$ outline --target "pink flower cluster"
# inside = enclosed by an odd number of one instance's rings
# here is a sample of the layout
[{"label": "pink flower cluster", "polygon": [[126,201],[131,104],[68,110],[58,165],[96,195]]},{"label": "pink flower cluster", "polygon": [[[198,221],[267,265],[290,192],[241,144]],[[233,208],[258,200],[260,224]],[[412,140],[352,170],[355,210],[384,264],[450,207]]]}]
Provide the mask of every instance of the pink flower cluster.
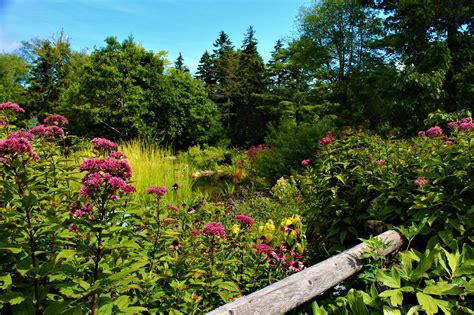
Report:
[{"label": "pink flower cluster", "polygon": [[257,252],[267,254],[271,253],[273,251],[272,247],[266,244],[262,243],[263,244],[256,244],[252,245],[252,249],[253,247]]},{"label": "pink flower cluster", "polygon": [[105,152],[113,150],[117,148],[117,144],[116,143],[104,138],[94,138],[90,141],[93,143],[94,147],[94,149],[101,152]]},{"label": "pink flower cluster", "polygon": [[54,114],[54,115],[47,117],[43,120],[44,124],[51,126],[61,126],[61,127],[69,124],[68,120],[67,118],[63,116],[58,114]]},{"label": "pink flower cluster", "polygon": [[179,207],[178,207],[174,205],[167,205],[166,208],[170,210],[172,210],[178,212],[180,210]]},{"label": "pink flower cluster", "polygon": [[73,216],[77,218],[80,218],[86,215],[90,217],[91,217],[93,209],[93,206],[89,203],[82,205],[81,204],[79,200],[76,200],[76,201],[70,204],[69,207],[69,213]]},{"label": "pink flower cluster", "polygon": [[8,163],[14,158],[19,155],[25,154],[35,160],[39,158],[38,154],[34,152],[30,142],[28,141],[32,139],[32,135],[28,133],[19,131],[9,134],[6,139],[0,141],[0,162],[4,162]]},{"label": "pink flower cluster", "polygon": [[225,238],[226,234],[224,226],[221,223],[212,221],[214,222],[210,222],[204,227],[203,232],[205,235],[212,236],[212,235],[219,236],[222,238]]},{"label": "pink flower cluster", "polygon": [[426,136],[430,137],[434,137],[443,135],[443,131],[439,126],[435,126],[430,128],[426,131]]},{"label": "pink flower cluster", "polygon": [[147,193],[150,194],[155,194],[158,199],[159,199],[169,191],[165,188],[167,187],[160,186],[158,187],[148,187],[147,189]]},{"label": "pink flower cluster", "polygon": [[34,134],[35,135],[43,137],[50,140],[54,140],[56,136],[63,138],[64,136],[64,130],[61,128],[55,125],[48,126],[42,125],[38,125],[30,129],[30,133]]},{"label": "pink flower cluster", "polygon": [[383,166],[385,164],[385,160],[381,159],[379,159],[375,161],[376,165],[379,166]]},{"label": "pink flower cluster", "polygon": [[0,119],[0,127],[3,126],[8,126],[8,122],[2,119]]},{"label": "pink flower cluster", "polygon": [[26,111],[23,109],[17,104],[11,102],[8,102],[0,104],[0,110],[11,110],[16,112],[23,113]]},{"label": "pink flower cluster", "polygon": [[301,161],[301,165],[306,168],[310,166],[311,162],[311,160],[307,159]]},{"label": "pink flower cluster", "polygon": [[462,119],[461,120],[448,123],[448,126],[452,129],[458,129],[462,131],[469,131],[474,130],[474,123],[471,117],[466,117]]},{"label": "pink flower cluster", "polygon": [[244,214],[239,214],[234,217],[238,220],[241,225],[245,225],[249,226],[253,225],[255,220],[251,217]]},{"label": "pink flower cluster", "polygon": [[[132,170],[127,160],[123,159],[118,159],[110,156],[106,158],[93,158],[85,160],[80,167],[80,171],[88,173],[83,177],[82,181],[84,185],[81,189],[81,195],[85,197],[90,197],[93,193],[107,189],[116,196],[116,191],[121,191],[124,193],[132,193],[136,191],[135,187],[125,182],[132,177]],[[117,200],[119,199],[113,196],[113,199]]]},{"label": "pink flower cluster", "polygon": [[429,179],[428,179],[424,177],[419,177],[415,180],[415,184],[420,187],[423,187],[429,184],[430,184],[430,183]]},{"label": "pink flower cluster", "polygon": [[271,152],[271,148],[269,147],[265,144],[261,144],[259,145],[250,147],[247,151],[248,156],[251,158],[253,158],[259,154],[266,151],[267,152]]},{"label": "pink flower cluster", "polygon": [[319,142],[319,144],[325,146],[331,143],[332,141],[333,143],[333,139],[328,137],[324,137],[326,138],[322,138]]}]

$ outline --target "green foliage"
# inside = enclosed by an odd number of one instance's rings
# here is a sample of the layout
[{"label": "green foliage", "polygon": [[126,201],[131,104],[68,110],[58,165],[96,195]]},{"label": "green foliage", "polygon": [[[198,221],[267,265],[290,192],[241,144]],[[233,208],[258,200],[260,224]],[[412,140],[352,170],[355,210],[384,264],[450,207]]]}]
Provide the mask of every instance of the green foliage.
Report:
[{"label": "green foliage", "polygon": [[22,58],[13,54],[0,54],[0,103],[8,101],[19,103],[23,103],[25,99],[25,87],[22,85],[26,80],[29,68],[29,64]]}]

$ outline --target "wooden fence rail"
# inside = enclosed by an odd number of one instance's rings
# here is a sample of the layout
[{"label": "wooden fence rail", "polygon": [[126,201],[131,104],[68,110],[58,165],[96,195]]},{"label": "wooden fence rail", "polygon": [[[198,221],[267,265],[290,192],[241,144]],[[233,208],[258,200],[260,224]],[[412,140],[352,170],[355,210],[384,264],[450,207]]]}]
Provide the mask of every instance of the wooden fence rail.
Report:
[{"label": "wooden fence rail", "polygon": [[[268,286],[251,294],[242,297],[220,307],[208,313],[210,315],[220,315],[281,314],[293,309],[306,302],[346,279],[361,270],[362,266],[358,259],[368,246],[362,243],[341,253]],[[399,233],[395,231],[388,231],[376,236],[383,241],[392,244],[382,253],[386,255],[401,247],[403,241]]]}]

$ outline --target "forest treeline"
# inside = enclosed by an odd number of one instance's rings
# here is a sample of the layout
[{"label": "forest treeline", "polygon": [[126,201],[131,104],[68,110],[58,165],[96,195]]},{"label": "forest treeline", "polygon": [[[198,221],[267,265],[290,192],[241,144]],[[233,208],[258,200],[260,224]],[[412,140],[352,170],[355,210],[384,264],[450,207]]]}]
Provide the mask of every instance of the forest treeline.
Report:
[{"label": "forest treeline", "polygon": [[297,36],[290,40],[277,42],[267,63],[259,53],[255,29],[249,27],[239,48],[235,45],[224,31],[201,57],[196,74],[191,74],[181,53],[174,64],[167,61],[165,52],[148,51],[129,37],[121,42],[115,37],[106,38],[104,46],[87,53],[72,50],[68,37],[62,33],[48,39],[35,39],[24,43],[17,52],[0,54],[0,102],[12,101],[21,104],[32,119],[30,125],[53,113],[65,114],[70,120],[69,133],[86,136],[102,136],[117,140],[140,138],[145,141],[168,145],[179,149],[201,143],[241,146],[263,143],[267,137],[293,130],[307,130],[322,124],[341,126],[361,124],[378,132],[413,134],[425,126],[424,121],[429,113],[439,110],[450,112],[471,109],[474,96],[474,63],[473,26],[474,6],[467,0],[386,1],[324,0],[303,8],[297,18]]}]

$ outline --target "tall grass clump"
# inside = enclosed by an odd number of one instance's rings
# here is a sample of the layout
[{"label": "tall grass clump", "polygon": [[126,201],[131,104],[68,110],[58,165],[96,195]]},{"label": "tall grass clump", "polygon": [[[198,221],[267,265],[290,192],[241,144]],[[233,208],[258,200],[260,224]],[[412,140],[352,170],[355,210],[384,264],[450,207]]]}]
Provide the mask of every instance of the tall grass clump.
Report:
[{"label": "tall grass clump", "polygon": [[[176,157],[170,149],[151,145],[145,145],[138,140],[134,140],[119,144],[119,150],[126,154],[134,172],[134,183],[138,192],[136,196],[139,200],[143,200],[147,198],[146,189],[152,186],[164,186],[170,190],[174,187],[178,187],[175,193],[167,194],[163,197],[163,201],[170,204],[189,203],[193,201],[192,182],[192,170],[187,162]],[[194,193],[194,198],[200,197]]]}]

